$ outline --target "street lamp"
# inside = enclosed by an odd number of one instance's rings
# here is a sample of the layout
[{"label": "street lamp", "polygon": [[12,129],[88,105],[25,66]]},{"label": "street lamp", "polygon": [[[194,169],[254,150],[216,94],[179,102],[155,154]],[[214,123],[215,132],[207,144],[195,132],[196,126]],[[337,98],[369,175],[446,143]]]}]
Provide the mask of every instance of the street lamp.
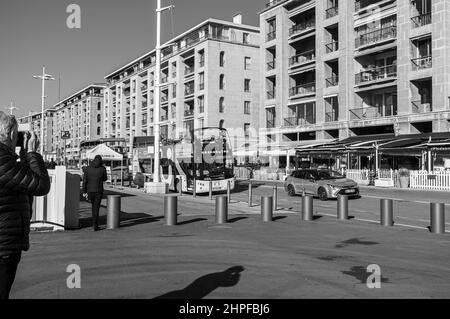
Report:
[{"label": "street lamp", "polygon": [[43,66],[43,68],[42,75],[38,76],[33,76],[33,78],[37,79],[41,79],[42,83],[42,89],[41,110],[41,152],[44,157],[44,111],[45,97],[46,99],[45,92],[45,81],[48,80],[55,80],[55,78],[51,75],[46,74],[45,71],[45,66]]}]

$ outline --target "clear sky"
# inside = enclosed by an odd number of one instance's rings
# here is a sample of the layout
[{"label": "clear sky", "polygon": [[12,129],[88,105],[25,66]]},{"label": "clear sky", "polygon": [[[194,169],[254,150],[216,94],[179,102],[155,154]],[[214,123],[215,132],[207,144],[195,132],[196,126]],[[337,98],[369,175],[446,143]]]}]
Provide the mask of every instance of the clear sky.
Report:
[{"label": "clear sky", "polygon": [[[46,81],[46,108],[58,103],[59,93],[64,98],[92,83],[103,83],[105,75],[154,48],[156,28],[156,0],[16,0],[12,1],[0,0],[0,109],[6,112],[12,100],[19,109],[14,111],[15,116],[23,116],[32,111],[40,111],[41,99],[41,82],[31,77],[42,73],[42,65],[46,65],[46,73],[53,75],[57,81]],[[257,26],[259,22],[258,13],[269,0],[163,0],[163,7],[174,3],[175,9],[173,14],[174,36],[179,34],[210,17],[231,21],[233,15],[238,12],[243,13],[243,23]],[[81,6],[81,29],[69,29],[65,23],[70,13],[66,13],[67,6],[73,3]],[[166,11],[163,15],[163,42],[169,40],[172,36],[171,14]],[[59,74],[61,78],[61,86],[59,91]]]}]

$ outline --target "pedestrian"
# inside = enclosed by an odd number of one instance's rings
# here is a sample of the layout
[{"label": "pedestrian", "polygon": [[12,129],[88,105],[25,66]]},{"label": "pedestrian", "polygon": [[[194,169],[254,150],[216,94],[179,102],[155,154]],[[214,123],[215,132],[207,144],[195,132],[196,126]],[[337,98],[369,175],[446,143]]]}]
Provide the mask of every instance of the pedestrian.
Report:
[{"label": "pedestrian", "polygon": [[49,168],[53,170],[56,168],[56,163],[53,158],[52,158],[49,164]]},{"label": "pedestrian", "polygon": [[[50,180],[41,155],[37,153],[39,142],[34,132],[30,132],[26,134],[18,132],[18,125],[14,116],[7,115],[0,111],[0,299],[8,299],[10,291],[14,281],[18,265],[21,259],[22,252],[29,249],[29,242],[30,222],[32,214],[32,204],[33,196],[45,196],[50,191]],[[15,152],[16,146],[21,147],[20,158]]]},{"label": "pedestrian", "polygon": [[92,210],[93,226],[94,232],[99,230],[98,224],[99,212],[104,190],[103,184],[107,179],[107,175],[106,168],[103,166],[102,157],[98,154],[91,163],[91,165],[85,169],[83,176],[83,196],[91,201],[92,206]]}]

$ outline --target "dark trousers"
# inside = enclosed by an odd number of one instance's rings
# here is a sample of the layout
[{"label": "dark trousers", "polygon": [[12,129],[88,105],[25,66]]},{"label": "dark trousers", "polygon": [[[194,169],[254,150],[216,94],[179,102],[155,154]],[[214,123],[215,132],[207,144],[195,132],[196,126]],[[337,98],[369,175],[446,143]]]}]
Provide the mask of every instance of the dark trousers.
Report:
[{"label": "dark trousers", "polygon": [[101,202],[103,195],[103,193],[89,193],[89,198],[92,204],[92,211],[93,227],[94,229],[98,228],[99,210],[100,210]]},{"label": "dark trousers", "polygon": [[15,278],[18,265],[20,261],[21,257],[21,252],[20,252],[5,256],[0,256],[0,300],[4,300],[9,298],[9,294]]}]

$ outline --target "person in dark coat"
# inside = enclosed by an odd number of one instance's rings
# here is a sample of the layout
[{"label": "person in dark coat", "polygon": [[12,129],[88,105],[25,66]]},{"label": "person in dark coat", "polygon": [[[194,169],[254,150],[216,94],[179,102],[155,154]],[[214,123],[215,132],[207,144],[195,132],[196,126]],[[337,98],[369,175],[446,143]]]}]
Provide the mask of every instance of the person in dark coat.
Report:
[{"label": "person in dark coat", "polygon": [[[24,136],[23,145],[17,145],[19,135],[17,122],[15,118],[0,111],[0,299],[8,299],[10,291],[14,281],[18,265],[21,259],[22,251],[28,251],[30,246],[29,242],[30,222],[32,215],[32,204],[33,196],[45,196],[50,191],[50,179],[41,155],[36,152],[39,142],[34,132]],[[15,152],[16,146],[21,146],[20,158]]]},{"label": "person in dark coat", "polygon": [[92,209],[93,227],[94,231],[99,231],[98,223],[99,213],[101,202],[103,196],[104,190],[103,184],[107,179],[107,175],[106,168],[103,166],[102,157],[98,154],[91,163],[91,165],[84,170],[83,179],[83,196],[88,197],[92,204]]},{"label": "person in dark coat", "polygon": [[55,169],[57,165],[55,161],[52,159],[54,158],[52,158],[49,164],[49,169],[55,170],[53,169]]}]

